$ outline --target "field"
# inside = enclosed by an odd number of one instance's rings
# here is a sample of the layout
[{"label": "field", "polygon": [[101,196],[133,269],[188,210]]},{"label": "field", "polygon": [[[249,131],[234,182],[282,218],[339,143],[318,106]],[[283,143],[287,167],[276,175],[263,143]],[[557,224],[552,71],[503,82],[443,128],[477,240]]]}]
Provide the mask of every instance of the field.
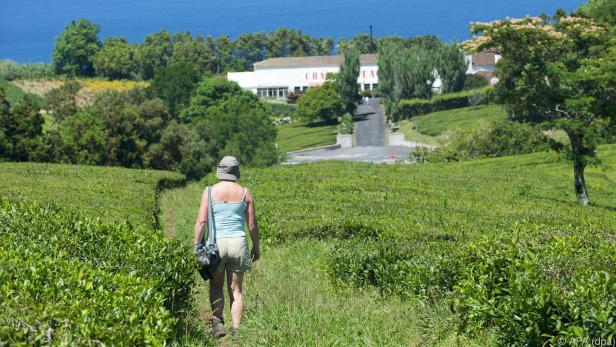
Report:
[{"label": "field", "polygon": [[[26,93],[21,89],[17,86],[10,82],[2,79],[0,79],[0,88],[4,89],[7,99],[11,105],[15,104],[23,98]],[[43,101],[42,97],[33,93],[34,98],[42,105]]]},{"label": "field", "polygon": [[182,175],[170,172],[147,170],[134,170],[118,168],[53,164],[21,163],[0,163],[0,194],[4,196],[21,197],[25,200],[44,204],[53,203],[71,209],[83,210],[89,216],[99,218],[107,222],[118,222],[127,220],[136,226],[153,227],[156,223],[158,191],[165,187],[176,186],[185,182]]},{"label": "field", "polygon": [[[77,104],[82,107],[90,104],[94,96],[99,92],[105,90],[112,90],[123,91],[138,87],[144,88],[148,86],[148,82],[123,81],[121,80],[109,81],[101,79],[92,79],[82,78],[76,80],[81,84],[82,88],[77,95]],[[13,85],[18,87],[25,92],[34,94],[43,97],[47,92],[64,84],[64,80],[54,79],[41,79],[37,80],[16,80],[11,82]]]},{"label": "field", "polygon": [[308,148],[331,145],[336,143],[336,124],[331,125],[319,123],[292,123],[283,125],[277,126],[278,132],[277,142],[280,152],[283,153]]},{"label": "field", "polygon": [[419,116],[412,119],[401,121],[399,131],[403,132],[407,140],[411,140],[439,146],[446,144],[448,140],[454,132],[466,130],[478,127],[482,124],[506,118],[506,114],[500,105],[485,105],[474,108],[463,108],[437,112]]},{"label": "field", "polygon": [[19,345],[25,342],[29,345],[92,345],[98,342],[111,345],[160,345],[173,337],[182,320],[178,319],[186,310],[194,269],[189,247],[183,247],[160,231],[152,229],[158,225],[158,193],[164,188],[184,184],[184,177],[175,173],[111,168],[25,163],[0,163],[0,263],[4,271],[0,272],[0,344]]},{"label": "field", "polygon": [[[593,204],[586,209],[578,205],[571,188],[572,176],[570,165],[551,152],[450,164],[434,164],[411,166],[386,166],[335,162],[243,171],[243,183],[254,192],[262,237],[266,244],[260,261],[246,283],[247,310],[239,340],[251,346],[324,345],[350,346],[417,345],[503,345],[503,329],[498,314],[490,319],[471,311],[472,293],[459,293],[452,285],[488,288],[486,283],[472,283],[457,273],[466,274],[467,266],[480,268],[494,260],[501,264],[519,264],[521,260],[497,260],[480,258],[485,247],[491,247],[486,256],[509,254],[501,250],[512,245],[524,259],[535,259],[533,254],[545,253],[543,258],[551,270],[563,267],[559,262],[575,259],[556,255],[576,251],[578,261],[572,271],[584,265],[584,272],[605,271],[613,276],[614,247],[616,178],[616,146],[602,146],[599,153],[603,166],[587,169],[587,180]],[[198,200],[203,187],[213,179],[209,176],[205,181],[164,193],[162,199],[163,225],[187,245],[191,242]],[[199,280],[194,297],[201,309],[193,313],[193,330],[205,329],[197,317],[208,317],[207,287]],[[607,286],[606,310],[613,313],[615,290]],[[530,292],[528,298],[552,303],[556,297]],[[483,317],[485,325],[477,327],[465,325],[473,315]],[[570,238],[572,250],[552,245],[557,240]],[[518,269],[509,269],[511,273],[536,276],[536,272],[525,273]],[[493,310],[511,313],[512,308],[494,306]],[[524,237],[525,243],[511,243],[514,237]],[[519,337],[507,344],[523,344],[524,338]],[[595,246],[606,251],[595,254],[590,251]],[[449,309],[457,301],[457,314]],[[493,296],[495,306],[501,297]],[[565,272],[573,279],[576,272]],[[571,284],[565,277],[565,289]],[[553,278],[542,273],[541,278]],[[598,294],[595,300],[605,300]]]}]

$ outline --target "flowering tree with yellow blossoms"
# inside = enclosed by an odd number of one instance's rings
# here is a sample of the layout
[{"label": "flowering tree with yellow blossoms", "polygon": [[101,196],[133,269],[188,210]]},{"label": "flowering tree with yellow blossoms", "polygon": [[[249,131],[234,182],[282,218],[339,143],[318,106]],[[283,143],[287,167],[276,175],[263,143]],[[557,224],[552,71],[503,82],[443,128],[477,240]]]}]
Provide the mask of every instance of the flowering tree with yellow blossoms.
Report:
[{"label": "flowering tree with yellow blossoms", "polygon": [[507,19],[484,23],[473,23],[471,27],[474,37],[463,44],[465,50],[473,52],[488,50],[502,55],[495,72],[500,80],[495,89],[496,98],[505,105],[512,119],[516,121],[538,123],[547,127],[565,130],[570,140],[574,174],[574,187],[578,199],[584,206],[589,203],[584,174],[585,167],[594,160],[599,130],[616,116],[616,50],[614,42],[610,42],[609,28],[594,23],[591,19],[576,17],[561,17],[552,21],[535,17],[527,17],[520,19]]}]

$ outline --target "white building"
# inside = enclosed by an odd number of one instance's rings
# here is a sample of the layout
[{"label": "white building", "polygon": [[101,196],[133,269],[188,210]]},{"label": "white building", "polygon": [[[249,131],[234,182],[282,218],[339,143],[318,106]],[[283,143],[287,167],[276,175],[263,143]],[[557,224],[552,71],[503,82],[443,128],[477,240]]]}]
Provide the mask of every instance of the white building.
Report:
[{"label": "white building", "polygon": [[[242,88],[250,90],[261,97],[286,99],[289,93],[304,91],[309,88],[319,86],[325,82],[328,73],[338,73],[343,60],[343,56],[310,56],[308,57],[289,57],[268,59],[254,64],[254,71],[248,72],[231,72],[227,74],[228,80],[237,82]],[[357,82],[361,90],[373,90],[378,89],[378,73],[377,56],[373,54],[360,55],[360,72]]]}]

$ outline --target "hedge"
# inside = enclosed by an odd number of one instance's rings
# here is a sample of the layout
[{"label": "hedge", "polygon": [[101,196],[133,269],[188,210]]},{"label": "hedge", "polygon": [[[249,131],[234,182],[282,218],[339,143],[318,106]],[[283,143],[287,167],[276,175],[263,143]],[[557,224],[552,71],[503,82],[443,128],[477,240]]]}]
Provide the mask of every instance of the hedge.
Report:
[{"label": "hedge", "polygon": [[173,314],[187,308],[190,288],[194,279],[195,264],[189,250],[178,242],[170,239],[161,232],[145,228],[133,228],[128,223],[110,224],[84,217],[75,212],[63,210],[53,206],[43,206],[0,197],[0,325],[0,344],[54,344],[91,345],[101,343],[112,345],[161,345],[170,335],[176,320]]},{"label": "hedge", "polygon": [[417,116],[445,110],[462,108],[471,106],[470,98],[476,95],[481,95],[483,100],[479,103],[487,103],[490,99],[490,87],[440,95],[437,95],[430,99],[409,99],[401,100],[399,104],[398,114],[400,115],[400,119],[408,119]]}]

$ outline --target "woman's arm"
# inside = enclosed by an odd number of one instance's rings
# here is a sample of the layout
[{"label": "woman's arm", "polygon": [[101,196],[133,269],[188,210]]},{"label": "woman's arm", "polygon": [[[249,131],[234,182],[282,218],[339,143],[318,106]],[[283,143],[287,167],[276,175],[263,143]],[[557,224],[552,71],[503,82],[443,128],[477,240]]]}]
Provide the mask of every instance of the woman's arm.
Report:
[{"label": "woman's arm", "polygon": [[202,194],[198,215],[195,226],[194,249],[195,247],[195,251],[202,240],[204,227],[207,222],[208,204],[208,192],[207,187]]},{"label": "woman's arm", "polygon": [[254,202],[253,197],[251,192],[247,192],[246,198],[247,208],[246,214],[247,214],[248,227],[250,235],[252,242],[252,246],[251,255],[252,261],[257,261],[260,257],[259,235],[258,224],[256,218]]}]

